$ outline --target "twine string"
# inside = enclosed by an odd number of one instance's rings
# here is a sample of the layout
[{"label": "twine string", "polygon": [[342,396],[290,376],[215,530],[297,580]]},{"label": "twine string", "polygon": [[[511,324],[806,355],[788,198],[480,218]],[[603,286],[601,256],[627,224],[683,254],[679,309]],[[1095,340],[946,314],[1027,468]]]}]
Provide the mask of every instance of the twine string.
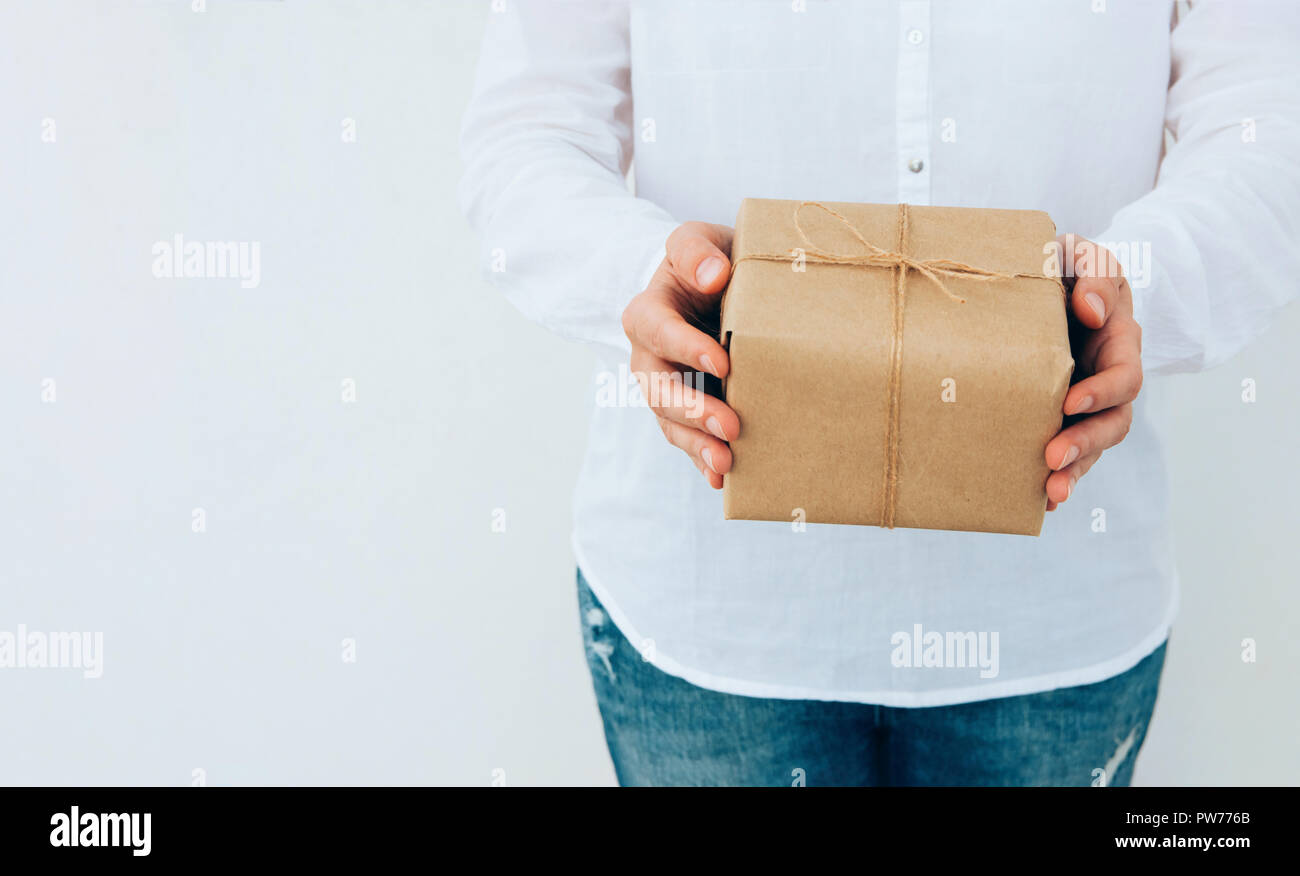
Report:
[{"label": "twine string", "polygon": [[[897,269],[893,273],[894,293],[891,297],[893,321],[890,372],[887,394],[887,425],[885,443],[885,471],[882,480],[882,527],[894,529],[897,498],[898,464],[898,445],[901,387],[901,375],[906,284],[910,259],[901,253],[906,252],[909,226],[909,212],[906,204],[900,204],[898,210],[898,229],[897,252],[900,256]],[[930,278],[951,298],[961,304],[965,301],[953,294],[931,273]]]}]

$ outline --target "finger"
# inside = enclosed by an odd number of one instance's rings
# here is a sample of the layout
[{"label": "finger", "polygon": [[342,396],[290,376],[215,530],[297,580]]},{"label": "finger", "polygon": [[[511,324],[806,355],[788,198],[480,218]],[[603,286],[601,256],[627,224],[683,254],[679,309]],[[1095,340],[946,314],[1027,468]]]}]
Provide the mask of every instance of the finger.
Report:
[{"label": "finger", "polygon": [[707,477],[710,472],[719,476],[716,483],[713,478],[709,478],[711,484],[716,488],[721,486],[721,476],[730,470],[732,462],[731,452],[727,445],[714,437],[698,430],[691,428],[661,416],[658,420],[665,437],[669,442],[687,453]]},{"label": "finger", "polygon": [[730,263],[728,255],[730,251],[733,233],[731,229],[726,226],[697,222],[689,222],[680,226],[669,236],[666,246],[668,261],[673,273],[687,289],[704,294],[716,294],[724,289],[730,277]]},{"label": "finger", "polygon": [[1104,325],[1109,316],[1117,311],[1122,295],[1122,268],[1112,252],[1096,243],[1068,233],[1057,239],[1062,248],[1062,257],[1071,261],[1070,275],[1076,278],[1070,300],[1071,311],[1083,325],[1095,329]]},{"label": "finger", "polygon": [[669,304],[666,296],[644,294],[634,299],[623,314],[623,327],[634,347],[641,347],[660,359],[705,371],[719,378],[725,377],[729,367],[729,358],[725,349],[712,337],[689,323]]},{"label": "finger", "polygon": [[726,403],[702,390],[699,375],[692,373],[683,374],[669,363],[647,352],[633,352],[630,364],[632,373],[636,376],[648,405],[657,414],[694,429],[703,430],[724,441],[734,440],[738,436],[740,427],[738,416]]},{"label": "finger", "polygon": [[1077,319],[1087,327],[1097,329],[1104,325],[1108,317],[1115,312],[1120,296],[1118,282],[1109,278],[1093,278],[1089,277],[1076,279],[1071,298],[1071,309]]},{"label": "finger", "polygon": [[713,489],[721,489],[723,485],[723,476],[718,474],[707,467],[702,461],[697,459],[693,461],[696,467],[705,478]]},{"label": "finger", "polygon": [[1089,416],[1062,431],[1048,443],[1045,452],[1046,463],[1055,471],[1060,471],[1078,460],[1097,453],[1122,441],[1127,434],[1132,421],[1132,404],[1124,404]]},{"label": "finger", "polygon": [[1103,455],[1099,452],[1079,459],[1065,469],[1051,473],[1048,478],[1046,485],[1046,490],[1048,498],[1048,510],[1052,510],[1060,504],[1069,499],[1077,482]]},{"label": "finger", "polygon": [[1098,411],[1132,402],[1140,392],[1143,382],[1140,347],[1140,336],[1133,322],[1134,331],[1121,333],[1115,337],[1106,339],[1097,357],[1098,372],[1070,387],[1063,405],[1064,414],[1071,415]]}]

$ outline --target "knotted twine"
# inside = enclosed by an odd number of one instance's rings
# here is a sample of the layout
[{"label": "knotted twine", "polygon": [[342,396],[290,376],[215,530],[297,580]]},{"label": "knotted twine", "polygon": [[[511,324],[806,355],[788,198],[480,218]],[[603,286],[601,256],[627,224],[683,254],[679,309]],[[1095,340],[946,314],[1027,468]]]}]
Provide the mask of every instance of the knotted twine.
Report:
[{"label": "knotted twine", "polygon": [[[898,239],[895,251],[881,249],[870,242],[849,219],[821,202],[803,201],[794,208],[793,223],[805,247],[791,249],[786,253],[750,253],[734,261],[732,271],[742,262],[752,260],[784,262],[802,257],[805,262],[864,267],[882,267],[894,270],[891,300],[893,320],[887,400],[885,471],[882,480],[882,527],[893,529],[895,525],[899,471],[899,428],[903,335],[907,275],[911,269],[925,277],[956,304],[964,304],[967,300],[951,292],[941,277],[962,277],[982,282],[1023,278],[1054,279],[1064,289],[1060,276],[1040,273],[1000,272],[949,259],[917,259],[907,255],[910,212],[907,204],[898,204]],[[808,206],[820,209],[839,221],[866,250],[866,254],[854,255],[822,249],[814,243],[801,223],[800,214]]]}]

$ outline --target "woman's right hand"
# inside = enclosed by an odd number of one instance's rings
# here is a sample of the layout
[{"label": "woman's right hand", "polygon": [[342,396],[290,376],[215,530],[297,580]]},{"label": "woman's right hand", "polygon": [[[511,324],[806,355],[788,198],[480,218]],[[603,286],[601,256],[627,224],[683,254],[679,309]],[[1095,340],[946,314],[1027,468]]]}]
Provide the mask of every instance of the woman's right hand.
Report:
[{"label": "woman's right hand", "polygon": [[731,267],[729,259],[733,230],[727,226],[690,222],[677,227],[666,242],[667,253],[646,290],[633,298],[623,313],[622,323],[632,348],[630,366],[668,441],[686,452],[714,489],[722,488],[724,474],[731,469],[732,457],[727,442],[737,437],[741,425],[735,412],[719,399],[704,392],[696,380],[681,380],[683,373],[702,371],[721,379],[729,374],[728,352],[715,340],[722,294],[729,281]]}]

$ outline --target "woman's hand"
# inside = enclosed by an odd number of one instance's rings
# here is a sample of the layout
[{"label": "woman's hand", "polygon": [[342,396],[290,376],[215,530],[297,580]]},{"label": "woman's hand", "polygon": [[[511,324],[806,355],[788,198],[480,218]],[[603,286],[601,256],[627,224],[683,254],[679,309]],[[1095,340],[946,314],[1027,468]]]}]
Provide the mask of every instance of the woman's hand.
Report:
[{"label": "woman's hand", "polygon": [[665,258],[646,289],[632,300],[623,313],[622,324],[632,347],[630,366],[668,441],[686,452],[713,488],[722,488],[723,476],[733,463],[727,442],[737,437],[740,427],[738,416],[725,403],[681,378],[682,373],[702,371],[721,379],[729,373],[729,355],[715,339],[721,296],[729,281],[731,268],[729,256],[733,233],[730,227],[693,222],[681,225],[668,238]]},{"label": "woman's hand", "polygon": [[1069,498],[1076,482],[1092,467],[1105,449],[1117,445],[1126,437],[1133,418],[1132,404],[1142,386],[1141,329],[1134,318],[1131,289],[1114,255],[1099,245],[1069,234],[1057,239],[1062,248],[1063,264],[1075,266],[1065,274],[1075,277],[1069,302],[1071,347],[1075,363],[1075,382],[1067,393],[1062,409],[1067,419],[1062,431],[1046,445],[1045,460],[1053,471],[1046,482],[1049,512]]}]

